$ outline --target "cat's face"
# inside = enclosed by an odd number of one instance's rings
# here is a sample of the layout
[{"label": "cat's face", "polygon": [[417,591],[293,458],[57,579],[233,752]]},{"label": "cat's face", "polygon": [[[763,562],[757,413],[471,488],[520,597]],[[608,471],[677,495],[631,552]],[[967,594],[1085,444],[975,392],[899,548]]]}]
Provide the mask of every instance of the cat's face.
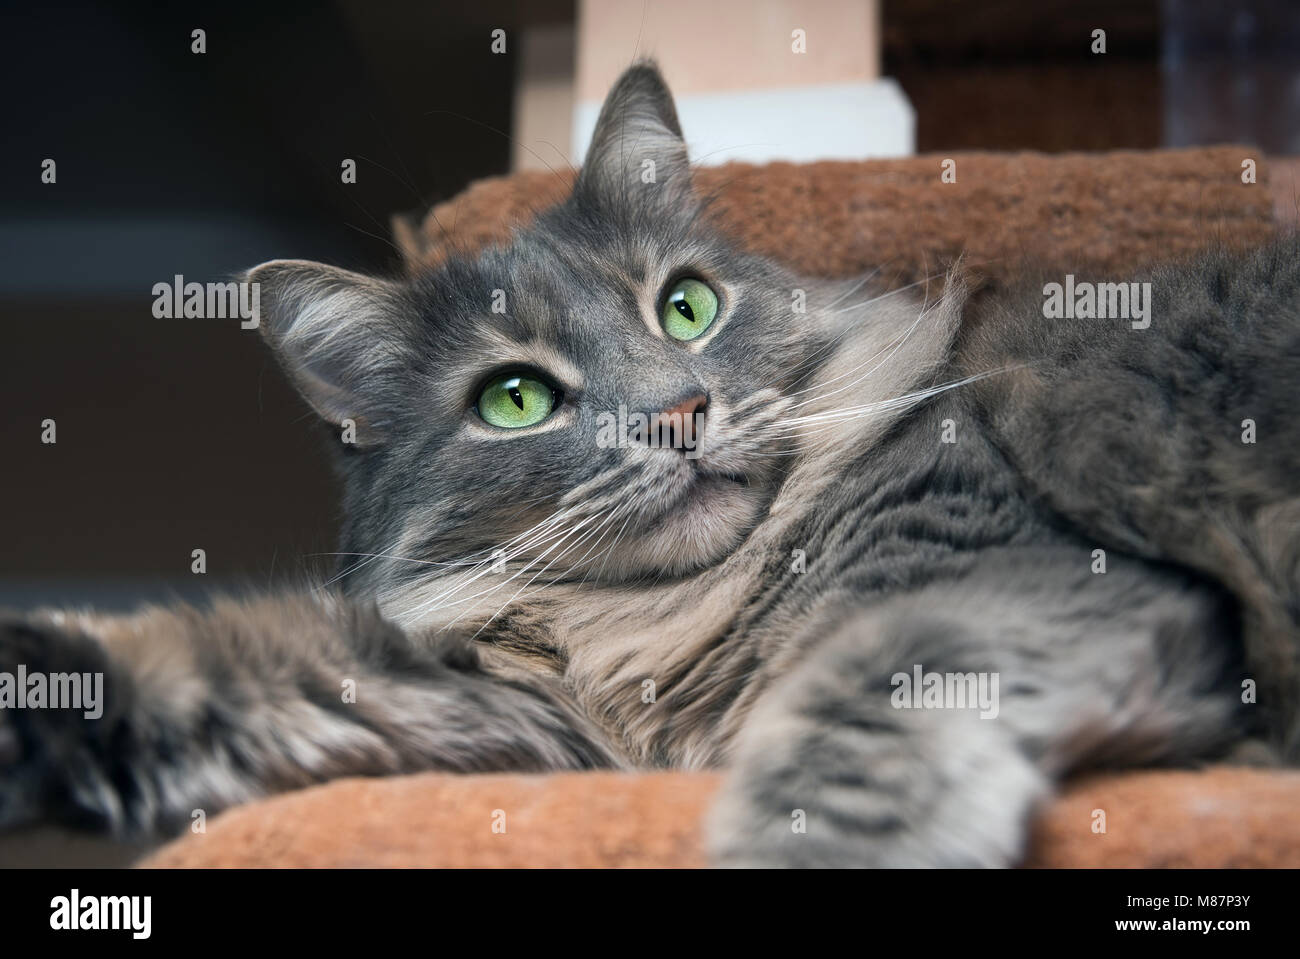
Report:
[{"label": "cat's face", "polygon": [[737,546],[764,514],[782,474],[788,442],[780,421],[828,345],[799,312],[793,280],[770,263],[731,249],[705,227],[670,97],[653,68],[630,70],[610,94],[573,195],[504,248],[452,262],[408,282],[380,281],[313,264],[280,260],[260,267],[249,278],[261,283],[262,327],[301,391],[344,440],[348,422],[355,423],[355,444],[345,446],[348,517],[344,549],[380,558],[353,557],[367,583],[513,571],[531,562],[518,587],[561,577],[611,580],[679,574],[718,562]]}]

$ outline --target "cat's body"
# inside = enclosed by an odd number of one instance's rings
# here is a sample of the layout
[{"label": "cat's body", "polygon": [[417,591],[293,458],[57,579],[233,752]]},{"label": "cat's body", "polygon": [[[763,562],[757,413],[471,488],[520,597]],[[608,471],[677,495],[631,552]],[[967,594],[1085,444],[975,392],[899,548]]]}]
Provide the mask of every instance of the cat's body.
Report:
[{"label": "cat's body", "polygon": [[[1059,778],[1084,767],[1186,763],[1215,758],[1257,734],[1294,760],[1300,603],[1300,428],[1287,421],[1300,373],[1300,253],[1286,242],[1247,259],[1217,258],[1154,277],[1153,325],[1044,319],[1040,290],[973,311],[956,276],[926,291],[870,292],[870,285],[805,280],[731,248],[703,227],[668,95],[652,70],[633,69],[610,96],[574,198],[504,248],[399,285],[289,261],[259,267],[268,337],[304,393],[327,422],[355,424],[360,442],[341,456],[348,494],[341,592],[107,621],[47,618],[7,627],[0,661],[107,671],[111,708],[100,725],[18,716],[0,822],[54,814],[126,830],[155,828],[272,790],[352,773],[619,766],[727,767],[733,771],[709,825],[717,861],[738,864],[1013,864],[1021,852],[1028,812]],[[556,384],[549,415],[512,433],[483,423],[483,379],[508,366]],[[707,414],[694,456],[640,442],[596,443],[606,414],[620,408]],[[684,273],[712,282],[720,318],[707,331],[675,343],[655,317],[665,291]],[[994,703],[900,702],[900,677],[932,673],[997,683]],[[1270,439],[1251,446],[1238,439],[1247,417]],[[1245,679],[1259,684],[1260,703],[1242,702]]]}]

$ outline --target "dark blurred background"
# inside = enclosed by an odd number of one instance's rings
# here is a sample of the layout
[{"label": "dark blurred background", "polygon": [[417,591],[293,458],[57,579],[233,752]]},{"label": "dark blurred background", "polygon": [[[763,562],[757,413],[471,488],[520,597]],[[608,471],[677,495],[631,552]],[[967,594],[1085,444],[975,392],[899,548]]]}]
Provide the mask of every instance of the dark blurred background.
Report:
[{"label": "dark blurred background", "polygon": [[[388,217],[420,212],[480,177],[509,171],[518,47],[493,55],[488,33],[573,22],[574,2],[253,4],[235,1],[217,5],[27,5],[5,9],[0,290],[2,420],[0,424],[0,604],[83,601],[111,607],[227,583],[260,585],[329,565],[338,503],[323,444],[254,334],[229,321],[153,318],[151,287],[178,274],[205,283],[274,257],[312,258],[365,270],[396,270]],[[882,73],[897,78],[917,112],[917,150],[1092,150],[1249,141],[1277,154],[1300,154],[1300,18],[1292,2],[1108,2],[885,0],[880,9]],[[1080,39],[1100,25],[1108,31],[1104,69]],[[208,576],[189,573],[194,548],[207,551]],[[358,161],[357,184],[339,182],[343,157]],[[57,185],[41,184],[40,163],[57,160]],[[207,54],[190,53],[193,28],[206,29]],[[57,444],[42,445],[40,423],[57,420]]]}]

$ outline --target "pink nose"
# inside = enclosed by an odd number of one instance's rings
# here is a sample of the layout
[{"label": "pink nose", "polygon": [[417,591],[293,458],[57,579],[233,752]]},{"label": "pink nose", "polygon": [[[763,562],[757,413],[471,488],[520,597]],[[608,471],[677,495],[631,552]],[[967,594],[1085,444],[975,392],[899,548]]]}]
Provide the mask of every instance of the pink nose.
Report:
[{"label": "pink nose", "polygon": [[699,394],[658,413],[651,418],[649,434],[645,439],[653,446],[688,449],[696,448],[704,426],[705,411],[708,404],[708,395]]},{"label": "pink nose", "polygon": [[[676,417],[676,422],[683,423],[689,419],[693,420],[698,412],[702,417],[708,402],[708,396],[701,394],[684,401],[671,408],[667,409],[656,415],[655,421]],[[695,425],[702,426],[702,420]]]}]

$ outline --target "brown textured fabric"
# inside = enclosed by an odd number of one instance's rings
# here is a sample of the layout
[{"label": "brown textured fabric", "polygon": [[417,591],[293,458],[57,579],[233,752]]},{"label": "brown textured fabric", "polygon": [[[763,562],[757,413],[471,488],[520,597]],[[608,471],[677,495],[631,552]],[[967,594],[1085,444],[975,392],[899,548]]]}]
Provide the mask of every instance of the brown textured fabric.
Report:
[{"label": "brown textured fabric", "polygon": [[179,839],[142,863],[144,867],[608,867],[703,866],[700,836],[701,815],[718,782],[711,774],[673,773],[630,774],[593,772],[543,775],[474,775],[426,774],[378,780],[351,778],[234,809],[208,823],[207,832]]},{"label": "brown textured fabric", "polygon": [[[1223,766],[1199,772],[1168,771],[1135,773],[1092,778],[1074,784],[1045,810],[1036,823],[1028,866],[1048,867],[1166,868],[1171,867],[1235,868],[1240,867],[1298,867],[1300,857],[1300,772]],[[1105,833],[1092,831],[1096,809],[1105,812]]]},{"label": "brown textured fabric", "polygon": [[[699,169],[694,176],[699,191],[714,198],[712,213],[719,225],[746,248],[777,258],[810,275],[847,276],[885,265],[882,277],[897,282],[914,282],[964,253],[966,261],[995,278],[1028,256],[1064,270],[1125,273],[1149,263],[1189,253],[1216,239],[1235,244],[1259,243],[1273,231],[1274,204],[1269,185],[1270,163],[1252,148],[1229,146],[1191,150],[1062,155],[954,153],[956,183],[941,183],[941,155],[875,161],[723,166]],[[395,222],[398,243],[412,269],[439,262],[451,250],[473,250],[508,239],[510,230],[561,198],[572,184],[571,171],[531,173],[481,181],[433,210],[419,229],[404,221]],[[1242,184],[1242,160],[1256,159],[1258,183]],[[1279,184],[1282,193],[1291,193],[1291,169]]]},{"label": "brown textured fabric", "polygon": [[[704,866],[699,823],[720,779],[708,773],[662,773],[645,774],[569,773],[546,776],[463,776],[428,774],[382,780],[343,780],[233,810],[209,822],[208,832],[179,839],[142,863],[146,867],[693,867]],[[1142,772],[1091,779],[1075,785],[1045,807],[1037,821],[1027,865],[1041,867],[1294,867],[1300,865],[1300,773],[1222,767],[1200,772]],[[504,832],[493,832],[493,822],[504,822]]]},{"label": "brown textured fabric", "polygon": [[[1270,192],[1270,162],[1249,148],[1222,147],[1198,150],[1094,155],[955,154],[957,183],[940,183],[940,156],[851,163],[731,165],[697,171],[700,190],[716,197],[712,215],[744,245],[816,275],[849,275],[887,263],[886,279],[908,283],[960,254],[994,278],[1027,254],[1065,269],[1122,272],[1214,242],[1253,243],[1273,230],[1273,217],[1297,209],[1297,166],[1277,164],[1275,195]],[[345,780],[236,809],[214,819],[205,835],[188,835],[144,862],[150,866],[696,866],[703,864],[699,823],[718,782],[716,775],[667,772],[637,775],[608,773],[463,777],[432,774],[383,780]],[[1300,773],[1223,767],[1201,772],[1147,772],[1096,778],[1075,784],[1038,816],[1029,866],[1300,866]],[[394,227],[411,269],[437,262],[453,249],[472,250],[507,239],[509,231],[566,193],[571,172],[485,180],[432,211],[422,227],[400,220]],[[1242,159],[1258,160],[1258,184],[1241,184]],[[505,813],[505,833],[491,831],[495,810]],[[1105,811],[1106,832],[1094,832],[1095,810]]]}]

